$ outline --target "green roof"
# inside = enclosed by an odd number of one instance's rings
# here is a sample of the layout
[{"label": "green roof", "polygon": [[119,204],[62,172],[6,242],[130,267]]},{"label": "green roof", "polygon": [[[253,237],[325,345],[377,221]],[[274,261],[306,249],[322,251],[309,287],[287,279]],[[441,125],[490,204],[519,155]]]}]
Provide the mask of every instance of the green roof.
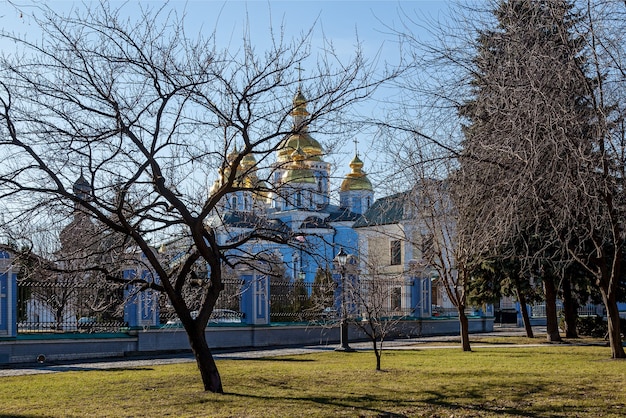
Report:
[{"label": "green roof", "polygon": [[405,219],[405,204],[409,196],[409,192],[403,192],[376,200],[373,204],[354,225],[355,228],[382,225],[395,224],[400,222]]}]

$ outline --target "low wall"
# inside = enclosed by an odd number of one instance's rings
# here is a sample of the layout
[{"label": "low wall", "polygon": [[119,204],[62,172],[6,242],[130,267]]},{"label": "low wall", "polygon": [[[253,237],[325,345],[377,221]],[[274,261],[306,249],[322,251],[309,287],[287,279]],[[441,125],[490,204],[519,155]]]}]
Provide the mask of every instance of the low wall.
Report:
[{"label": "low wall", "polygon": [[73,338],[57,336],[52,334],[48,336],[38,336],[24,338],[18,337],[12,340],[0,341],[0,364],[36,362],[39,356],[44,356],[45,360],[57,361],[112,357],[121,357],[137,349],[136,338],[122,335],[113,337],[105,338],[95,335],[88,337],[77,336]]},{"label": "low wall", "polygon": [[[25,363],[36,362],[39,355],[45,356],[45,361],[57,361],[96,358],[117,357],[163,352],[188,351],[190,348],[186,333],[182,328],[160,328],[134,331],[128,334],[105,335],[75,334],[24,335],[16,338],[0,340],[0,364]],[[206,333],[208,344],[214,349],[257,348],[292,345],[327,345],[339,343],[339,326],[332,327],[316,326],[312,325],[230,326],[217,325],[208,327]],[[459,324],[457,319],[402,320],[391,337],[402,338],[442,335],[455,335],[459,333]],[[492,332],[494,323],[494,318],[469,318],[470,333]],[[363,340],[367,338],[354,324],[349,330],[349,337],[351,341]]]}]

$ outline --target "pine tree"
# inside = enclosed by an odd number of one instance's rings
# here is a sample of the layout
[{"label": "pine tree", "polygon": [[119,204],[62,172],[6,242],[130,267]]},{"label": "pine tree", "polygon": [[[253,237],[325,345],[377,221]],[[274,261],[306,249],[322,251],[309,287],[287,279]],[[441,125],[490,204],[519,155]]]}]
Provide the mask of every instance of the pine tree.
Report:
[{"label": "pine tree", "polygon": [[[575,252],[575,246],[588,238],[575,237],[571,232],[578,229],[581,216],[575,203],[582,195],[581,184],[585,185],[599,168],[597,145],[593,142],[604,129],[601,110],[594,98],[599,80],[589,77],[585,55],[585,38],[576,34],[575,26],[581,19],[568,1],[511,0],[499,2],[494,11],[497,27],[479,32],[477,52],[474,61],[475,71],[472,81],[473,99],[459,108],[460,115],[465,118],[463,153],[460,160],[459,189],[463,194],[461,214],[464,225],[460,230],[483,235],[484,248],[476,249],[486,254],[506,247],[510,251],[500,256],[519,258],[523,269],[535,276],[541,276],[548,300],[547,307],[554,308],[557,280]],[[548,340],[559,339],[555,309],[548,321]]]}]

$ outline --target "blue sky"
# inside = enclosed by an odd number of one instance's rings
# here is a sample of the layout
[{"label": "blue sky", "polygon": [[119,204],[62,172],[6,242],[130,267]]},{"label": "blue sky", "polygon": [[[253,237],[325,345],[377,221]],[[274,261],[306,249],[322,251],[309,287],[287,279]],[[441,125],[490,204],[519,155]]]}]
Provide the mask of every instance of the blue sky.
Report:
[{"label": "blue sky", "polygon": [[[282,24],[287,40],[314,26],[312,49],[321,47],[322,36],[331,40],[339,52],[348,56],[354,53],[357,35],[367,58],[372,59],[378,54],[382,62],[387,61],[392,63],[398,61],[398,49],[386,26],[399,26],[401,13],[405,13],[425,20],[444,18],[450,5],[449,1],[422,0],[402,1],[336,1],[258,0],[238,1],[196,0],[171,0],[167,7],[186,13],[186,28],[192,31],[201,29],[212,32],[215,27],[218,44],[223,47],[231,46],[239,48],[245,23],[248,20],[251,38],[260,52],[266,49],[270,41],[270,27],[277,32]],[[6,31],[14,31],[27,36],[36,34],[37,29],[28,15],[35,12],[34,2],[27,0],[15,1],[0,0],[0,27]],[[354,144],[348,141],[343,149],[331,159],[338,163],[337,175],[341,176],[349,170],[347,165],[354,152]],[[366,133],[361,133],[358,138],[360,154],[366,165],[366,171],[375,164],[373,153],[367,153],[369,145],[374,138]],[[159,8],[164,1],[130,0],[126,2],[115,0],[112,5],[124,5],[124,9],[133,14],[133,9],[138,10],[138,5]],[[82,1],[58,0],[49,0],[45,3],[61,14],[68,12],[73,7],[81,7]],[[426,32],[420,36],[429,37]],[[414,31],[420,29],[414,25]]]}]

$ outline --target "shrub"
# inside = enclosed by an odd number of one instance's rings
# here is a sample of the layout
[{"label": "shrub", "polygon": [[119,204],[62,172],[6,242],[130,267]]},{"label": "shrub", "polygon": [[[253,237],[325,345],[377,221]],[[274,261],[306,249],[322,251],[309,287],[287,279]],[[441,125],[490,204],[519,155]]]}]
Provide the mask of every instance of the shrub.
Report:
[{"label": "shrub", "polygon": [[606,336],[608,330],[606,321],[603,317],[599,316],[584,316],[578,318],[577,325],[577,330],[579,335],[583,336],[587,336],[597,338],[601,338]]}]

